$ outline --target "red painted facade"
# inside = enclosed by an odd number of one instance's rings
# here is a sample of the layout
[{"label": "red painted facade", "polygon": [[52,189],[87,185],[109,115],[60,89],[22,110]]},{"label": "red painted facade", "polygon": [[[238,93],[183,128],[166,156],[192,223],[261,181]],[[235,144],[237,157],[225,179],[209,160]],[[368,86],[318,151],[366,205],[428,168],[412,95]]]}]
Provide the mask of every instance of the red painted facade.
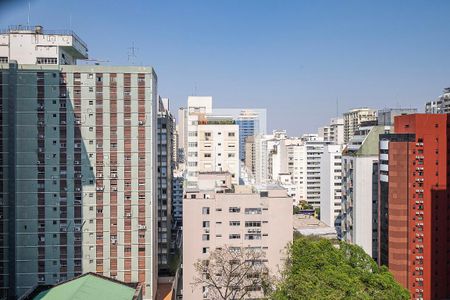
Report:
[{"label": "red painted facade", "polygon": [[449,258],[450,254],[449,249],[450,233],[449,226],[450,196],[447,184],[450,175],[448,162],[450,117],[445,114],[415,114],[395,117],[395,134],[415,134],[414,141],[389,141],[389,168],[388,219],[389,224],[388,239],[389,267],[396,279],[410,291],[412,299],[442,299],[450,297],[450,289],[448,277],[450,269]]}]

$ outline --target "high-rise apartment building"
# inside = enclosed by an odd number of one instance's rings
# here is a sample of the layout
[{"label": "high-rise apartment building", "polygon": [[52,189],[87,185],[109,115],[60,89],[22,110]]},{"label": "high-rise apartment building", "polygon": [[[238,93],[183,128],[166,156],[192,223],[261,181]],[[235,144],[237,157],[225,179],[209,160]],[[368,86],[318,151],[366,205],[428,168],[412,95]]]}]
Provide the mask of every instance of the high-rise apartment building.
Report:
[{"label": "high-rise apartment building", "polygon": [[12,28],[0,35],[0,56],[10,64],[0,64],[1,142],[1,227],[0,274],[1,296],[18,297],[36,284],[53,284],[90,271],[128,282],[143,282],[144,299],[150,299],[155,295],[156,269],[156,156],[154,139],[156,134],[156,90],[157,78],[153,69],[146,67],[115,67],[84,65],[74,65],[77,59],[87,58],[87,47],[74,33],[45,32],[41,27],[31,28]]},{"label": "high-rise apartment building", "polygon": [[[358,109],[353,109],[343,114],[344,120],[344,143],[348,143],[360,126],[362,122],[373,121],[375,122],[377,119],[377,111],[373,109],[365,108],[356,108]],[[372,124],[375,125],[377,124]]]},{"label": "high-rise apartment building", "polygon": [[172,189],[172,215],[175,227],[178,228],[182,226],[182,219],[183,213],[182,214],[183,193],[183,187],[184,177],[182,173],[181,172],[177,172],[173,174]]},{"label": "high-rise apartment building", "polygon": [[187,174],[187,187],[195,188],[197,184],[199,172],[224,171],[231,172],[234,184],[239,183],[240,168],[239,153],[239,126],[235,124],[234,118],[227,116],[216,115],[212,113],[212,97],[204,97],[192,96],[188,98],[188,104],[187,129],[188,135],[187,139],[188,143],[187,148],[186,166]]},{"label": "high-rise apartment building", "polygon": [[198,161],[199,157],[198,148],[198,126],[200,122],[205,119],[206,114],[212,114],[212,97],[207,97],[193,96],[188,98],[188,108],[179,111],[179,116],[182,115],[182,118],[179,120],[180,124],[184,129],[184,137],[185,145],[184,150],[185,154],[187,187],[196,187],[198,178]]},{"label": "high-rise apartment building", "polygon": [[450,297],[448,256],[449,248],[449,220],[450,216],[449,201],[450,195],[448,186],[450,177],[448,159],[450,140],[450,118],[445,114],[414,114],[395,118],[395,133],[380,136],[380,172],[379,215],[379,264],[387,265],[397,281],[410,291],[412,299],[445,299]]},{"label": "high-rise apartment building", "polygon": [[174,140],[175,120],[169,110],[169,98],[159,98],[157,120],[157,166],[158,173],[157,184],[158,208],[158,268],[160,276],[169,274],[170,250],[170,246],[172,223],[172,198],[173,200],[172,189],[173,171],[175,164],[175,157],[173,145]]},{"label": "high-rise apartment building", "polygon": [[326,142],[330,142],[334,144],[343,144],[344,142],[344,119],[342,118],[332,118],[329,125],[322,127],[319,128],[318,132],[318,136],[324,140]]},{"label": "high-rise apartment building", "polygon": [[266,125],[267,113],[266,109],[255,109],[251,108],[245,109],[236,108],[232,109],[226,108],[213,108],[213,115],[230,116],[239,127],[239,149],[240,147],[239,157],[240,161],[244,161],[245,157],[245,142],[246,138],[250,136],[254,136],[260,134],[266,134]]},{"label": "high-rise apartment building", "polygon": [[377,182],[373,178],[374,174],[373,170],[375,162],[378,162],[378,147],[379,135],[386,132],[389,127],[381,126],[361,126],[355,133],[353,137],[342,153],[342,204],[341,225],[342,239],[348,242],[356,244],[362,247],[368,255],[373,255],[373,226],[372,222],[373,218],[373,203],[377,198]]},{"label": "high-rise apartment building", "polygon": [[287,146],[288,152],[288,167],[292,177],[292,181],[296,186],[296,200],[300,201],[304,201],[316,208],[320,208],[320,189],[321,181],[320,174],[321,170],[320,165],[324,147],[324,146],[330,142],[325,142],[315,134],[302,135],[302,138]]},{"label": "high-rise apartment building", "polygon": [[[268,266],[271,275],[276,275],[283,265],[284,251],[287,244],[292,241],[293,232],[292,209],[292,201],[284,189],[274,186],[259,187],[245,186],[232,186],[230,174],[219,172],[199,173],[199,189],[186,191],[183,207],[183,298],[187,300],[195,300],[203,298],[201,286],[192,286],[194,276],[198,276],[194,267],[194,263],[208,258],[208,253],[226,245],[230,247],[248,247],[254,249],[262,250],[266,255],[264,263]],[[257,298],[261,296],[259,287],[255,287],[254,291],[249,294],[250,298]]]},{"label": "high-rise apartment building", "polygon": [[232,174],[232,180],[235,185],[239,183],[240,166],[239,161],[239,128],[232,119],[212,116],[209,116],[198,125],[198,172],[227,171]]},{"label": "high-rise apartment building", "polygon": [[179,108],[178,113],[177,125],[178,143],[178,150],[179,162],[181,163],[185,163],[185,161],[187,153],[187,146],[188,148],[187,142],[188,116],[188,109],[186,108]]},{"label": "high-rise apartment building", "polygon": [[342,187],[342,152],[344,145],[337,145],[331,144],[329,145],[325,145],[323,151],[320,162],[320,220],[331,227],[335,227],[338,235],[340,237],[341,219],[341,209]]},{"label": "high-rise apartment building", "polygon": [[434,114],[439,113],[450,113],[450,88],[445,88],[443,91],[442,95],[439,96],[436,100],[432,101],[426,103],[425,108],[425,113],[430,113]]}]

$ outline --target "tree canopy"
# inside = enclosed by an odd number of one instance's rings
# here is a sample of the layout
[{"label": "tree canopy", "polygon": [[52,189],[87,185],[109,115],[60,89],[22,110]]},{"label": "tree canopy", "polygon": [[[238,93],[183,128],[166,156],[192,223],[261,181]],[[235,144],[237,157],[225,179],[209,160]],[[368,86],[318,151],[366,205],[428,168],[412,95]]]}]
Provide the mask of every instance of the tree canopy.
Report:
[{"label": "tree canopy", "polygon": [[318,299],[410,299],[409,292],[398,284],[386,267],[379,267],[370,256],[366,254],[362,248],[343,242],[333,241],[321,238],[300,236],[296,238],[291,246],[282,279],[279,283],[272,297],[275,300]]}]

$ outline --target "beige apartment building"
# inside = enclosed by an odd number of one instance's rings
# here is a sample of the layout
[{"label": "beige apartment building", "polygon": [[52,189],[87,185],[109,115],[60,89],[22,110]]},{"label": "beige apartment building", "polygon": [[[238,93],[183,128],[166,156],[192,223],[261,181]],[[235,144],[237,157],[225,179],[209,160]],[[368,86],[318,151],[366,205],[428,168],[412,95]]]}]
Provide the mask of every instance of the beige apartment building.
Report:
[{"label": "beige apartment building", "polygon": [[231,174],[233,184],[239,184],[239,127],[231,120],[227,118],[215,117],[208,117],[204,124],[199,124],[198,129],[198,169],[199,173],[203,172],[220,171],[225,171]]},{"label": "beige apartment building", "polygon": [[362,122],[373,121],[377,121],[377,111],[373,109],[367,108],[356,108],[358,109],[353,109],[343,114],[344,120],[344,143],[346,144],[350,141],[354,134],[358,129]]},{"label": "beige apartment building", "polygon": [[156,117],[156,74],[151,67],[117,67],[93,65],[75,65],[77,59],[87,59],[87,47],[73,32],[46,32],[41,28],[16,27],[0,33],[0,54],[4,63],[0,65],[0,95],[1,113],[0,216],[0,296],[18,297],[36,284],[54,284],[74,277],[86,272],[94,272],[126,282],[139,282],[143,283],[144,299],[152,299],[155,292],[157,275],[156,234],[156,153],[155,149]]},{"label": "beige apartment building", "polygon": [[[272,275],[276,275],[283,266],[286,247],[293,237],[292,210],[292,199],[287,196],[286,190],[278,186],[255,187],[251,186],[236,186],[231,184],[231,175],[227,172],[199,173],[199,188],[194,190],[186,190],[183,205],[183,299],[188,300],[208,299],[203,297],[202,288],[191,284],[196,273],[193,264],[199,260],[207,259],[209,252],[225,245],[232,247],[250,247],[263,250],[266,255],[266,263]],[[254,298],[261,296],[260,291],[254,291],[247,297]]]}]

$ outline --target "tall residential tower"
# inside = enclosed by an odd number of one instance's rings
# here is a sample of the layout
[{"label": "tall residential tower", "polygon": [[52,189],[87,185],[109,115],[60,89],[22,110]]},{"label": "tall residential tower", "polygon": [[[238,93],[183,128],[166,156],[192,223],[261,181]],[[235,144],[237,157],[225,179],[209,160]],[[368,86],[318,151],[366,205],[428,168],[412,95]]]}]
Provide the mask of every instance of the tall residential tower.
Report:
[{"label": "tall residential tower", "polygon": [[87,59],[87,47],[73,32],[47,32],[38,26],[34,28],[17,27],[0,34],[0,57],[10,54],[0,66],[1,140],[1,228],[1,296],[18,297],[36,284],[53,284],[90,271],[128,282],[140,282],[144,284],[144,299],[151,299],[155,293],[156,271],[156,166],[155,162],[156,106],[156,74],[151,67],[119,67],[75,65],[77,59]]}]

